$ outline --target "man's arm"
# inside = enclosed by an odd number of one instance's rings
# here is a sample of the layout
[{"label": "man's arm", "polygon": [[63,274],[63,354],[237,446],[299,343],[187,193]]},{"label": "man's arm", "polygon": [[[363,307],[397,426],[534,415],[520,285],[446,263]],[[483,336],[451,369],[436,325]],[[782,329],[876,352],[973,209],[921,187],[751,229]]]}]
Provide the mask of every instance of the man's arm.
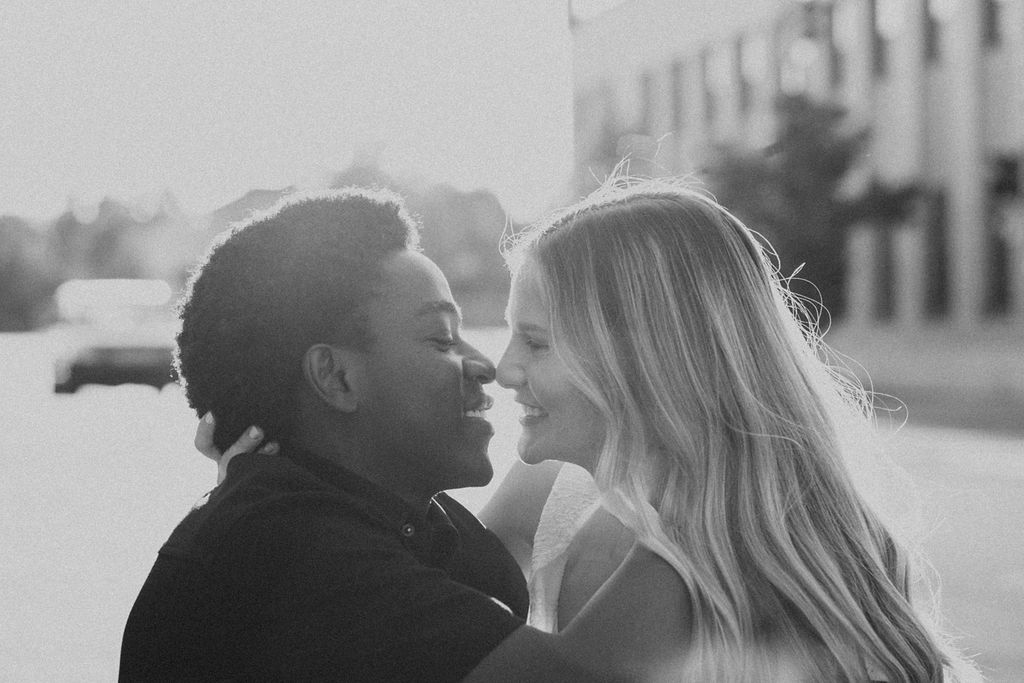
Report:
[{"label": "man's arm", "polygon": [[249,519],[234,529],[226,553],[232,564],[222,569],[236,579],[227,603],[244,602],[254,588],[261,608],[254,615],[248,661],[253,677],[270,679],[401,680],[459,680],[524,623],[485,594],[452,580],[446,572],[421,564],[403,546],[402,539],[361,531],[356,520],[337,520],[330,515],[288,507]]},{"label": "man's arm", "polygon": [[528,626],[522,626],[505,639],[478,664],[462,682],[467,683],[546,683],[552,681],[568,683],[594,683],[618,681],[608,670],[603,670],[600,662],[589,664],[580,660],[576,651],[557,635],[542,632]]}]

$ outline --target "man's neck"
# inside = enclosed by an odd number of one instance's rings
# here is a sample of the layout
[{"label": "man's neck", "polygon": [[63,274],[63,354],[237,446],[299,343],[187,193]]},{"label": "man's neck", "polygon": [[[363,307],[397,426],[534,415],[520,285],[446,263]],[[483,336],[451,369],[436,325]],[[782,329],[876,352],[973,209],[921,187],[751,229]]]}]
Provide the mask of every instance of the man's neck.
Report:
[{"label": "man's neck", "polygon": [[400,498],[415,509],[421,510],[425,513],[435,492],[416,490],[411,486],[407,486],[404,476],[380,465],[388,461],[387,454],[376,453],[372,444],[367,444],[362,440],[341,435],[313,434],[307,432],[299,435],[291,445],[348,470]]}]

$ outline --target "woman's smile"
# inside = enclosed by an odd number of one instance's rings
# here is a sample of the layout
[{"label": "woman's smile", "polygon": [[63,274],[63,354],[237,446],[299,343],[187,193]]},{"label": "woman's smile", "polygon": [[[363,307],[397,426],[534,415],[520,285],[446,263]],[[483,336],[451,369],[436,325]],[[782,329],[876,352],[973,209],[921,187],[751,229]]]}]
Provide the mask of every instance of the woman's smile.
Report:
[{"label": "woman's smile", "polygon": [[521,404],[523,410],[523,414],[520,418],[520,424],[526,427],[532,426],[537,424],[547,417],[548,413],[542,409],[528,404]]}]

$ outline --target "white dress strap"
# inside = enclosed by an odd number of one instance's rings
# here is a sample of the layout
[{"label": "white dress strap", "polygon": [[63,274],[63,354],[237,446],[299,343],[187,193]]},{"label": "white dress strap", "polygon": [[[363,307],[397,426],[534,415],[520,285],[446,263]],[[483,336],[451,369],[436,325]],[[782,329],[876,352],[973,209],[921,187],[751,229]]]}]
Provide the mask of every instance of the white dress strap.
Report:
[{"label": "white dress strap", "polygon": [[530,596],[530,609],[527,624],[547,632],[556,632],[558,622],[558,600],[569,547],[575,535],[600,506],[600,495],[590,474],[580,467],[566,463],[559,470],[543,509],[535,536],[528,584]]}]

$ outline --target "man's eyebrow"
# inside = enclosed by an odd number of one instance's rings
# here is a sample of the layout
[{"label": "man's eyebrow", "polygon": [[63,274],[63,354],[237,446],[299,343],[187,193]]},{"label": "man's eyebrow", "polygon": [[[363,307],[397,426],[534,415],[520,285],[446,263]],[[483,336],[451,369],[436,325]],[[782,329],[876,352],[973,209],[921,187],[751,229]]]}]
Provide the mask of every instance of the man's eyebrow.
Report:
[{"label": "man's eyebrow", "polygon": [[437,313],[448,314],[454,316],[461,324],[462,318],[462,312],[460,307],[453,302],[445,300],[438,300],[428,302],[419,307],[416,311],[416,316],[420,316]]}]

